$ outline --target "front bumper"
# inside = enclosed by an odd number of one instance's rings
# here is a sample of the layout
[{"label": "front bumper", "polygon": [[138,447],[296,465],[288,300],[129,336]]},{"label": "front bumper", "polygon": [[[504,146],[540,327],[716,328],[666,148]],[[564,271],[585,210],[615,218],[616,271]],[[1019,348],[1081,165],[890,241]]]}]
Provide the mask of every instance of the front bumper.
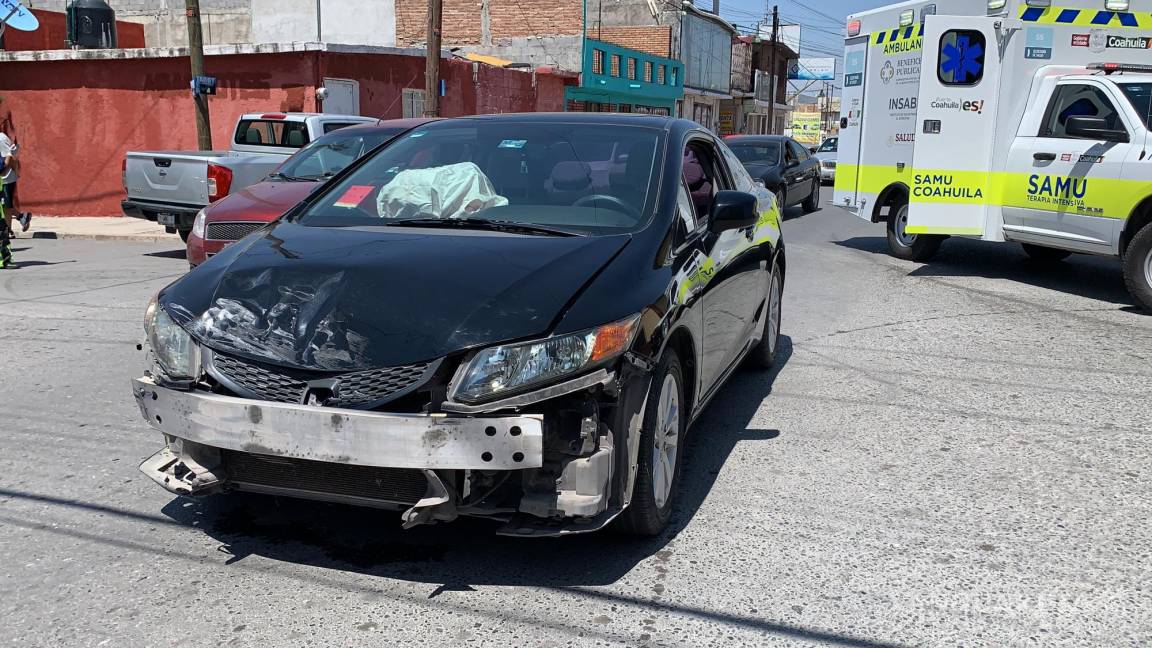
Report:
[{"label": "front bumper", "polygon": [[834,167],[830,168],[821,166],[820,175],[822,182],[829,183],[834,183],[836,170]]},{"label": "front bumper", "polygon": [[493,417],[459,417],[443,415],[392,414],[251,400],[193,391],[181,391],[158,386],[150,377],[133,380],[133,391],[142,414],[151,425],[169,437],[215,448],[267,456],[363,466],[395,468],[467,470],[514,470],[541,467],[543,460],[543,421],[540,415]]}]

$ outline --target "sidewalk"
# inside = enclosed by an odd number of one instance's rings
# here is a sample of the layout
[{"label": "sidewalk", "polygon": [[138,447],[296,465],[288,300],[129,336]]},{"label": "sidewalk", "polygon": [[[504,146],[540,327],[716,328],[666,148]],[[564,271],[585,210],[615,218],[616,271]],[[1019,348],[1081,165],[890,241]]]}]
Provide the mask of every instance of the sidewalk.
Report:
[{"label": "sidewalk", "polygon": [[162,226],[147,220],[125,217],[65,217],[33,216],[30,229],[26,232],[21,232],[19,224],[13,221],[13,228],[17,239],[39,238],[58,239],[118,240],[146,242],[172,242],[183,246],[178,234],[167,234]]}]

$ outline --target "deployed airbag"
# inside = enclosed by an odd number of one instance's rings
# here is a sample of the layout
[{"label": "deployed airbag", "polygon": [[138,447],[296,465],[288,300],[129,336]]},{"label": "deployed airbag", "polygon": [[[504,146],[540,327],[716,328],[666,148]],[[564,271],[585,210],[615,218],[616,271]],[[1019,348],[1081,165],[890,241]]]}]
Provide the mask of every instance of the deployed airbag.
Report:
[{"label": "deployed airbag", "polygon": [[437,218],[446,219],[461,218],[488,208],[507,205],[509,200],[497,194],[491,182],[478,166],[470,162],[425,169],[411,169],[400,172],[393,180],[380,190],[377,201],[379,216],[388,219],[423,218]]}]

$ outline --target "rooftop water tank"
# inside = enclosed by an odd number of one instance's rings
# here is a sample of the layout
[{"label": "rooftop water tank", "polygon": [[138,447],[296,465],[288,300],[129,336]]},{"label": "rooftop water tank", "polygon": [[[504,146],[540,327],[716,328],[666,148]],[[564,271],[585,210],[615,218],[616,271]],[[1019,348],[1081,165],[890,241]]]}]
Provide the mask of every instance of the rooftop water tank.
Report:
[{"label": "rooftop water tank", "polygon": [[117,47],[115,12],[104,0],[71,0],[66,9],[67,43],[70,48],[97,49],[108,49]]}]

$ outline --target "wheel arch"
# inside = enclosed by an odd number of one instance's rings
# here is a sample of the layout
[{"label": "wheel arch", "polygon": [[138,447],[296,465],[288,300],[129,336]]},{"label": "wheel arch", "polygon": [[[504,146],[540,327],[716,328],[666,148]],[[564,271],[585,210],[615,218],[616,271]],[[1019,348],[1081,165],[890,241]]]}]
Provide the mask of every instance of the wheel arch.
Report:
[{"label": "wheel arch", "polygon": [[1152,224],[1152,196],[1148,196],[1135,208],[1127,220],[1119,241],[1119,253],[1122,257],[1126,252],[1129,245],[1138,232],[1142,230],[1145,226]]},{"label": "wheel arch", "polygon": [[684,400],[690,407],[689,412],[695,407],[698,383],[698,357],[696,352],[697,344],[687,326],[680,326],[671,332],[663,346],[660,357],[669,350],[675,351],[679,359],[683,373]]},{"label": "wheel arch", "polygon": [[[909,203],[910,190],[907,184],[900,182],[891,184],[884,188],[878,196],[872,211],[871,220],[875,223],[886,222],[893,212],[892,209],[898,205]],[[888,214],[882,214],[884,208],[890,208]]]}]

